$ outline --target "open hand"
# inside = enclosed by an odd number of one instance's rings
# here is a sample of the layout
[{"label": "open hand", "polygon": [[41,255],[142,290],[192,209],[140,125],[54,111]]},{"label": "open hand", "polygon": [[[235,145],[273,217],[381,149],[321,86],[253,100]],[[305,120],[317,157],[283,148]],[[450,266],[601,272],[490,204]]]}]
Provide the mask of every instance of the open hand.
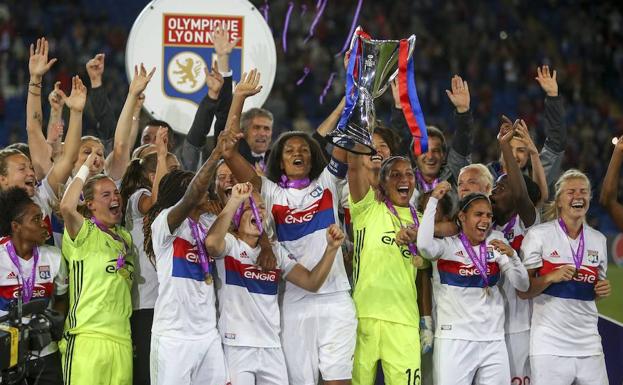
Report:
[{"label": "open hand", "polygon": [[37,39],[36,44],[31,44],[30,47],[29,70],[30,76],[36,78],[36,80],[40,80],[44,74],[48,71],[57,60],[56,58],[48,60],[48,51],[49,49],[48,42],[45,38]]},{"label": "open hand", "polygon": [[252,69],[248,74],[244,72],[240,81],[235,88],[234,94],[247,98],[246,97],[252,96],[258,93],[262,90],[262,86],[259,84],[260,78],[260,74],[257,69]]},{"label": "open hand", "polygon": [[543,90],[548,96],[553,97],[558,96],[558,86],[556,78],[556,73],[555,69],[550,75],[550,70],[548,64],[541,67],[537,67],[537,77],[535,78]]},{"label": "open hand", "polygon": [[78,76],[74,76],[72,79],[72,87],[71,92],[69,97],[61,90],[55,91],[60,94],[63,101],[72,111],[82,112],[86,103],[87,93],[87,89],[86,87]]},{"label": "open hand", "polygon": [[144,91],[155,72],[156,68],[157,67],[153,67],[149,74],[142,63],[140,65],[140,69],[135,64],[134,71],[134,76],[130,84],[129,89],[129,93],[137,97]]},{"label": "open hand", "polygon": [[468,86],[467,82],[463,80],[460,76],[456,75],[451,79],[451,91],[446,89],[446,93],[454,106],[459,113],[463,113],[468,111],[470,107],[470,95]]}]

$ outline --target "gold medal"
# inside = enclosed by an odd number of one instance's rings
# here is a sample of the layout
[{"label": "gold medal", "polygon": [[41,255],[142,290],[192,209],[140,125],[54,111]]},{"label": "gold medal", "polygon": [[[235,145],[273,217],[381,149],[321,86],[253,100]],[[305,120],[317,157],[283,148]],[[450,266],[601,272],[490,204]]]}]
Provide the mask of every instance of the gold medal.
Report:
[{"label": "gold medal", "polygon": [[211,285],[213,283],[213,279],[211,274],[210,273],[206,273],[205,276],[205,280],[204,280],[207,285]]},{"label": "gold medal", "polygon": [[124,267],[117,269],[117,272],[122,278],[127,279],[129,278],[130,274],[129,270],[124,266]]}]

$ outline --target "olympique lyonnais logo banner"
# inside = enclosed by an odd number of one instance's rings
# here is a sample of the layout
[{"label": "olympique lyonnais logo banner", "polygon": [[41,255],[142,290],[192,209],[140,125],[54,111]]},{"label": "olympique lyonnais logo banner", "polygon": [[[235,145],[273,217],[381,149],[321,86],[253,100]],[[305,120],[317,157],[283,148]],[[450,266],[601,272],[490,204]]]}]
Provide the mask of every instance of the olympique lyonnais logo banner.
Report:
[{"label": "olympique lyonnais logo banner", "polygon": [[229,63],[235,82],[239,81],[242,71],[243,50],[244,44],[244,18],[239,16],[194,15],[188,14],[165,14],[163,16],[163,91],[168,97],[186,99],[198,104],[208,91],[204,68],[211,68],[216,58],[216,53],[213,41],[213,33],[218,29],[224,29],[228,31],[230,40],[240,39],[229,56]]},{"label": "olympique lyonnais logo banner", "polygon": [[246,0],[154,0],[147,3],[135,20],[127,40],[125,57],[128,82],[134,77],[134,66],[143,63],[147,69],[156,68],[153,78],[145,90],[144,109],[152,118],[167,121],[179,134],[186,134],[192,125],[198,106],[207,93],[205,68],[212,68],[212,63],[216,58],[213,37],[217,29],[227,30],[230,40],[240,39],[229,56],[229,62],[234,84],[239,81],[243,73],[255,68],[261,73],[262,90],[244,103],[245,110],[255,107],[261,107],[269,96],[275,78],[277,59],[274,37],[266,21],[254,4]]}]

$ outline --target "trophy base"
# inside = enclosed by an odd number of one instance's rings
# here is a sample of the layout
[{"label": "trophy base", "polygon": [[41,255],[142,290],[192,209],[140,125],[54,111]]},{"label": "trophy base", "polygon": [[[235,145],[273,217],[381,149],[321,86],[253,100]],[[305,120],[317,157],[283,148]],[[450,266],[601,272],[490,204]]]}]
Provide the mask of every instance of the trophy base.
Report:
[{"label": "trophy base", "polygon": [[363,155],[372,155],[376,154],[376,150],[373,148],[371,143],[363,143],[354,139],[353,137],[341,131],[336,130],[328,135],[328,139],[332,142],[332,144],[345,150],[356,154]]}]

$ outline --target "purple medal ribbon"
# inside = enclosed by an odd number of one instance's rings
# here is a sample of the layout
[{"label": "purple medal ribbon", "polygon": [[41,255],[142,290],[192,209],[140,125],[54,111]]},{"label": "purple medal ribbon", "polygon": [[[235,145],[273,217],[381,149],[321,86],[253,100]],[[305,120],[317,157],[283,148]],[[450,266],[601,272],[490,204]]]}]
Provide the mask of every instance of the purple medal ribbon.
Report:
[{"label": "purple medal ribbon", "polygon": [[207,252],[205,248],[204,242],[206,235],[205,229],[203,227],[200,223],[196,222],[190,218],[188,219],[190,223],[191,231],[193,237],[196,243],[199,256],[199,261],[205,276],[211,273],[208,258]]},{"label": "purple medal ribbon", "polygon": [[284,188],[290,188],[301,189],[305,188],[311,184],[310,179],[306,178],[298,180],[291,180],[285,175],[281,175],[280,179],[278,183],[279,187]]},{"label": "purple medal ribbon", "polygon": [[[583,225],[580,232],[580,236],[578,248],[574,251],[570,243],[570,248],[572,253],[574,264],[577,271],[581,268],[584,254],[585,246],[585,241],[584,236]],[[558,218],[558,222],[560,226],[567,236],[569,238],[569,232],[567,227],[562,218]]]},{"label": "purple medal ribbon", "polygon": [[[261,236],[263,232],[263,227],[260,214],[255,201],[252,196],[249,196],[249,204],[256,222],[256,226],[257,226]],[[232,221],[237,231],[238,227],[239,228],[241,217],[244,211],[244,201],[238,208],[234,214]]]},{"label": "purple medal ribbon", "polygon": [[486,241],[481,242],[479,246],[479,253],[478,257],[467,237],[463,231],[459,234],[460,240],[470,259],[475,266],[478,270],[484,282],[486,289],[489,285],[489,281],[487,273],[488,268],[487,267],[486,257],[487,255],[486,245]]},{"label": "purple medal ribbon", "polygon": [[502,231],[506,239],[509,240],[509,235],[512,229],[516,223],[517,221],[517,217],[518,215],[516,213],[506,225],[503,229]]},{"label": "purple medal ribbon", "polygon": [[125,267],[125,253],[128,253],[129,247],[124,238],[114,233],[106,226],[96,218],[93,216],[91,220],[100,230],[104,232],[110,236],[116,241],[121,242],[124,246],[125,252],[119,254],[116,261],[116,270],[119,270]]},{"label": "purple medal ribbon", "polygon": [[419,169],[416,169],[416,173],[415,171],[417,181],[419,185],[423,188],[425,193],[431,191],[437,186],[439,182],[439,178],[435,178],[432,183],[427,183],[424,178],[423,175]]},{"label": "purple medal ribbon", "polygon": [[[385,198],[384,202],[389,211],[398,219],[401,229],[403,226],[402,222],[393,204],[389,199]],[[417,217],[417,213],[414,207],[409,204],[409,207],[416,229],[419,228],[419,221]],[[408,243],[408,249],[414,258],[417,254],[417,248],[413,242]]]},{"label": "purple medal ribbon", "polygon": [[22,282],[22,295],[23,303],[27,303],[31,300],[33,293],[34,289],[36,269],[39,258],[39,250],[37,246],[34,247],[32,251],[32,256],[34,260],[33,266],[29,277],[25,277],[20,264],[19,259],[14,246],[11,239],[6,244],[6,248],[10,258],[14,265],[17,267],[19,276]]}]

